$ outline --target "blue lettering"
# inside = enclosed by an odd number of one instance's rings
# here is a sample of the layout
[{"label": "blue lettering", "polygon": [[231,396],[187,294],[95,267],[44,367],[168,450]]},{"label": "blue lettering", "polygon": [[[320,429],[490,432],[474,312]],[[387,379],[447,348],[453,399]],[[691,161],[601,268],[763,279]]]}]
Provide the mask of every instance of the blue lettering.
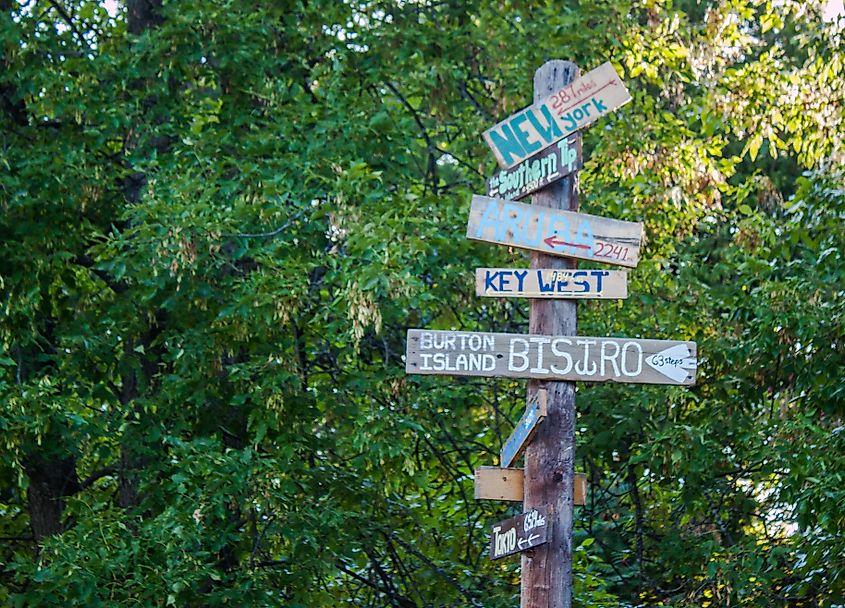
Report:
[{"label": "blue lettering", "polygon": [[525,156],[527,156],[541,148],[540,143],[538,142],[530,142],[528,139],[529,134],[524,131],[520,128],[520,124],[524,122],[527,118],[526,114],[524,113],[513,118],[509,123],[520,143],[525,151]]},{"label": "blue lettering", "polygon": [[523,284],[524,280],[529,271],[525,270],[523,271],[514,271],[514,275],[516,276],[518,283],[518,291],[524,291]]},{"label": "blue lettering", "polygon": [[547,143],[552,143],[557,138],[561,137],[562,134],[548,107],[542,103],[540,110],[548,125],[543,126],[533,112],[529,109],[527,113],[529,120],[536,131],[544,140]]},{"label": "blue lettering", "polygon": [[[594,239],[591,222],[588,220],[582,220],[579,226],[579,228],[575,235],[575,240],[576,244],[580,244],[586,246],[591,252],[594,245]],[[584,230],[580,230],[581,227]]]},{"label": "blue lettering", "polygon": [[603,277],[609,275],[608,271],[595,270],[591,272],[592,276],[596,278],[596,292],[601,294],[602,290],[602,281]]},{"label": "blue lettering", "polygon": [[505,219],[498,223],[496,240],[507,242],[509,235],[514,242],[519,243],[524,240],[521,233],[520,224],[523,218],[524,213],[523,208],[511,203],[506,203],[503,208]]},{"label": "blue lettering", "polygon": [[570,112],[560,118],[567,123],[563,126],[568,134],[578,129],[578,124],[576,120],[572,116],[572,112]]},{"label": "blue lettering", "polygon": [[496,277],[498,273],[496,272],[491,273],[490,271],[487,271],[485,278],[485,291],[497,291],[493,281]]},{"label": "blue lettering", "polygon": [[500,226],[499,217],[499,209],[495,201],[489,200],[483,212],[476,231],[476,238],[481,238],[486,230],[491,227],[496,234],[498,239],[498,231]]},{"label": "blue lettering", "polygon": [[527,156],[521,145],[512,131],[510,126],[506,124],[501,127],[501,134],[494,130],[489,131],[490,140],[497,149],[504,162],[509,165],[512,161],[513,156],[518,160]]},{"label": "blue lettering", "polygon": [[509,278],[506,272],[501,272],[499,278],[499,291],[511,291],[510,286]]},{"label": "blue lettering", "polygon": [[554,291],[554,280],[550,281],[547,285],[543,280],[543,273],[541,270],[537,270],[537,275],[539,288],[541,293],[550,293]]},{"label": "blue lettering", "polygon": [[[585,293],[590,291],[589,282],[585,280],[573,280],[574,284],[582,287],[581,291],[577,291],[574,293]],[[573,273],[573,279],[577,277],[583,276],[587,276],[588,273],[585,271],[577,271]]]},{"label": "blue lettering", "polygon": [[[539,247],[544,237],[542,224],[547,221],[548,215],[539,210],[537,210],[535,215],[536,221],[532,221],[530,217],[525,226],[523,236],[524,243],[529,246],[535,247]],[[534,237],[532,238],[529,234],[533,225],[534,231]],[[536,212],[532,207],[528,207],[529,214]]]},{"label": "blue lettering", "polygon": [[607,107],[605,103],[595,98],[590,99],[594,105],[596,109],[599,113],[607,111]]}]

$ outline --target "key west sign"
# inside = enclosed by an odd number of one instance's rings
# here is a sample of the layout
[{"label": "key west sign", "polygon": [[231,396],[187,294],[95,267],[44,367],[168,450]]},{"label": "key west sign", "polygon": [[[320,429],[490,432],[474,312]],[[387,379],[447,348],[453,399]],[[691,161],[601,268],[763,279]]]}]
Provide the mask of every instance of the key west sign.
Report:
[{"label": "key west sign", "polygon": [[491,297],[516,297],[574,299],[627,299],[627,271],[547,269],[478,268],[476,272],[476,295]]},{"label": "key west sign", "polygon": [[506,377],[577,381],[694,385],[697,366],[697,348],[694,342],[601,337],[553,336],[409,329],[406,344],[406,374]]}]

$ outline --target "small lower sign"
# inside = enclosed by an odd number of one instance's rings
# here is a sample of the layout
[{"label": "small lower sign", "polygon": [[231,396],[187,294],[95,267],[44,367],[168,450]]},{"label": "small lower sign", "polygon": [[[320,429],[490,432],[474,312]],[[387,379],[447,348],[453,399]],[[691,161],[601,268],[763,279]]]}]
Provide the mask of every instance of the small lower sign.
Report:
[{"label": "small lower sign", "polygon": [[524,551],[547,542],[547,534],[548,506],[534,509],[516,517],[498,523],[493,526],[490,541],[490,559],[493,560]]}]

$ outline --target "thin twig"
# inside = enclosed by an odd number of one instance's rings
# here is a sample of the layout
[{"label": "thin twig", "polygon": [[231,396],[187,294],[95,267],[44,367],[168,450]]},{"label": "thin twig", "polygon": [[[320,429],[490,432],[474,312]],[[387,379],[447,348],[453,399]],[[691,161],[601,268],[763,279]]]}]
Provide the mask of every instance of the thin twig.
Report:
[{"label": "thin twig", "polygon": [[284,224],[278,228],[268,232],[256,233],[241,233],[223,234],[222,237],[233,238],[237,237],[240,238],[269,238],[278,235],[291,226],[291,224],[301,217],[305,213],[305,208],[296,213]]},{"label": "thin twig", "polygon": [[90,51],[90,47],[84,37],[73,22],[71,17],[63,7],[59,3],[54,0],[48,0],[50,5],[56,10],[72,31],[79,39],[82,44]]}]

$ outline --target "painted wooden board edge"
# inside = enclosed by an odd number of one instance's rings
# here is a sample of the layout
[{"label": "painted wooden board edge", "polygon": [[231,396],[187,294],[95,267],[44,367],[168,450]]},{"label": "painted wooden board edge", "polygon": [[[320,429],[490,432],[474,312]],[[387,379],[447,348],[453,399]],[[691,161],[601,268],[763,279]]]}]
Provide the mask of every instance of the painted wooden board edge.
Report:
[{"label": "painted wooden board edge", "polygon": [[504,444],[500,452],[500,467],[508,467],[518,460],[532,440],[537,431],[547,415],[547,389],[539,389],[537,393],[537,419],[532,428],[528,433],[509,461],[505,452],[505,448],[514,440],[514,436],[519,428],[524,422],[525,417],[534,406],[534,402],[528,404],[525,412],[515,426],[514,430]]}]

